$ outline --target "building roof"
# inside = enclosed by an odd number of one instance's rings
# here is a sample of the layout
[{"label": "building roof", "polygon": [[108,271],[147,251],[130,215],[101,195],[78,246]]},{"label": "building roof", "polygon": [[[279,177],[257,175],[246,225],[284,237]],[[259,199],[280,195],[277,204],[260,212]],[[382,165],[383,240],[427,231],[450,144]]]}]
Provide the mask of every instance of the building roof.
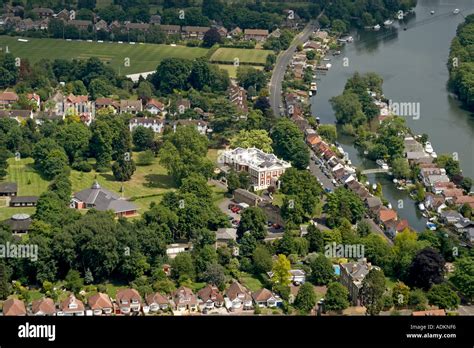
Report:
[{"label": "building roof", "polygon": [[124,289],[121,289],[117,291],[116,296],[116,300],[119,302],[125,301],[130,303],[132,300],[137,301],[141,303],[142,299],[138,291],[132,288],[128,288]]},{"label": "building roof", "polygon": [[9,91],[7,91],[7,90],[0,94],[0,101],[17,101],[19,98],[17,94],[15,92]]},{"label": "building roof", "polygon": [[341,264],[341,268],[345,270],[352,280],[355,285],[359,287],[362,285],[362,281],[372,268],[371,264],[366,261],[366,259],[361,259],[356,262],[352,262]]},{"label": "building roof", "polygon": [[216,232],[216,239],[219,240],[236,240],[237,233],[237,229],[233,228],[218,228]]},{"label": "building roof", "polygon": [[183,303],[188,304],[197,304],[197,299],[191,289],[183,286],[180,286],[173,294],[174,301],[176,305],[183,304]]},{"label": "building roof", "polygon": [[244,197],[251,200],[260,201],[262,200],[262,198],[254,193],[251,192],[247,190],[241,188],[237,188],[239,189],[234,190],[234,195],[235,197],[235,193]]},{"label": "building roof", "polygon": [[112,302],[107,294],[101,293],[100,292],[95,294],[88,298],[88,302],[89,306],[92,310],[95,310],[107,308],[113,308]]},{"label": "building roof", "polygon": [[11,203],[37,203],[38,199],[38,196],[13,196],[15,197],[11,197],[10,202]]},{"label": "building roof", "polygon": [[146,107],[151,106],[153,106],[161,110],[164,109],[164,104],[160,102],[155,99],[151,99],[147,102]]},{"label": "building roof", "polygon": [[182,28],[178,25],[166,25],[162,24],[161,26],[160,24],[160,29],[164,31],[178,31],[178,33],[181,29]]},{"label": "building roof", "polygon": [[120,100],[120,108],[123,109],[142,109],[142,101],[140,100]]},{"label": "building roof", "polygon": [[386,208],[385,209],[381,209],[379,212],[379,218],[381,222],[386,222],[390,220],[396,220],[397,218],[397,214],[394,210]]},{"label": "building roof", "polygon": [[161,305],[164,304],[169,304],[169,300],[163,295],[158,292],[151,294],[146,297],[146,301],[148,305],[150,305],[154,303]]},{"label": "building roof", "polygon": [[11,217],[11,218],[4,221],[5,225],[9,226],[12,232],[23,231],[28,231],[30,228],[32,221],[32,220],[28,214],[16,214]]},{"label": "building roof", "polygon": [[227,290],[226,292],[226,296],[232,301],[238,297],[240,297],[244,300],[250,300],[251,298],[249,291],[238,282],[234,281]]},{"label": "building roof", "polygon": [[32,302],[32,311],[35,315],[36,314],[40,313],[48,315],[52,315],[56,313],[56,307],[54,302],[51,298],[47,298],[45,297],[40,299]]},{"label": "building roof", "polygon": [[183,32],[204,32],[204,33],[211,29],[209,28],[211,27],[193,26],[183,26],[182,29]]},{"label": "building roof", "polygon": [[95,182],[91,188],[83,190],[74,194],[74,198],[79,201],[86,203],[88,205],[92,205],[96,210],[103,211],[112,210],[116,213],[131,211],[137,210],[139,208],[136,205],[121,198],[116,194],[101,187],[98,182]]},{"label": "building roof", "polygon": [[279,299],[279,296],[275,294],[271,291],[265,288],[261,288],[263,289],[257,290],[258,291],[252,293],[252,298],[257,302],[265,302],[269,300],[269,299],[273,297],[274,298]]},{"label": "building roof", "polygon": [[264,29],[245,29],[244,34],[247,35],[267,36],[268,36],[269,32],[268,30]]},{"label": "building roof", "polygon": [[4,183],[0,183],[0,192],[3,193],[17,193],[18,191],[18,187],[17,183],[11,182],[6,182]]},{"label": "building roof", "polygon": [[205,302],[210,301],[208,300],[215,302],[221,302],[225,301],[223,296],[220,292],[217,287],[208,284],[207,286],[202,289],[198,292],[198,295],[201,300]]},{"label": "building roof", "polygon": [[380,198],[375,196],[371,196],[366,198],[367,205],[369,208],[373,208],[378,207],[382,205],[382,202]]},{"label": "building roof", "polygon": [[236,149],[224,152],[226,156],[228,156],[230,160],[242,165],[246,165],[255,170],[264,169],[290,168],[291,164],[288,162],[278,158],[273,154],[266,153],[261,150],[254,147],[245,149],[238,147]]},{"label": "building roof", "polygon": [[6,316],[19,316],[26,315],[26,310],[24,302],[18,299],[12,298],[10,298],[5,301],[3,305],[3,315]]},{"label": "building roof", "polygon": [[[73,312],[84,311],[85,308],[83,302],[77,299],[74,294],[70,294],[66,299],[62,301],[60,305],[60,309],[64,312]],[[76,304],[76,308],[70,308],[70,306]]]}]

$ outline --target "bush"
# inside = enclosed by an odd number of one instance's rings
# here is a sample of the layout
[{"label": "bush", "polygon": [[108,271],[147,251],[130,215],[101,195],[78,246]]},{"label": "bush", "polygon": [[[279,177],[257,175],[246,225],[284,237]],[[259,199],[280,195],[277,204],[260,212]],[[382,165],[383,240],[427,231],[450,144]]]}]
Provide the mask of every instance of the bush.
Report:
[{"label": "bush", "polygon": [[137,164],[137,165],[141,166],[145,166],[150,165],[153,163],[155,157],[153,152],[151,150],[147,150],[147,151],[142,152],[138,155]]},{"label": "bush", "polygon": [[92,165],[86,161],[79,161],[81,162],[76,162],[72,164],[72,168],[78,171],[83,172],[91,172],[92,168]]}]

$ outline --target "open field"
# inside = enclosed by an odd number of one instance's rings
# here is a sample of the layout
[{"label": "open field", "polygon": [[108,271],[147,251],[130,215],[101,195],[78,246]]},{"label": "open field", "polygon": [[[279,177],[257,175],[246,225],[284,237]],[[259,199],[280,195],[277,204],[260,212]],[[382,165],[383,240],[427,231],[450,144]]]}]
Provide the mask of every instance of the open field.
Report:
[{"label": "open field", "polygon": [[267,57],[273,51],[267,50],[248,49],[232,48],[218,48],[215,53],[211,56],[210,61],[214,62],[234,64],[236,58],[238,58],[239,63],[260,65],[264,65]]},{"label": "open field", "polygon": [[[132,45],[125,42],[123,44],[106,42],[102,43],[82,41],[69,41],[58,39],[37,39],[27,38],[29,42],[19,42],[17,38],[6,36],[0,36],[0,48],[5,50],[7,45],[9,51],[17,57],[24,58],[28,58],[30,62],[35,62],[43,58],[82,59],[87,59],[94,56],[97,57],[123,75],[155,70],[157,66],[163,59],[173,57],[192,59],[204,56],[208,50],[203,48],[150,44],[138,44]],[[130,58],[130,66],[126,67],[124,63],[126,58]]]},{"label": "open field", "polygon": [[33,167],[34,160],[31,158],[22,159],[17,161],[13,158],[8,159],[9,166],[7,175],[4,181],[9,182],[16,182],[18,186],[18,195],[21,196],[39,195],[47,189],[49,182],[43,179],[39,174]]},{"label": "open field", "polygon": [[[237,67],[233,65],[218,64],[218,66],[220,69],[228,71],[229,77],[232,78],[236,78],[237,74]],[[251,66],[259,70],[263,70],[263,67],[261,66]]]}]

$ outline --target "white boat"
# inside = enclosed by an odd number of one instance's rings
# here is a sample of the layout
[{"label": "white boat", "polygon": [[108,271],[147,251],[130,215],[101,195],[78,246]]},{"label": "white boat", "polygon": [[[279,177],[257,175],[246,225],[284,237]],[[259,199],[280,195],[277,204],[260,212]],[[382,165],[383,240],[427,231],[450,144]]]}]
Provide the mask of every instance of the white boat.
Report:
[{"label": "white boat", "polygon": [[404,16],[404,14],[402,10],[399,10],[397,14],[397,19],[399,20],[403,20]]},{"label": "white boat", "polygon": [[384,26],[388,27],[392,25],[393,23],[393,21],[389,19],[383,22]]},{"label": "white boat", "polygon": [[392,209],[392,207],[391,203],[388,203],[387,206],[389,209]]},{"label": "white boat", "polygon": [[310,91],[317,92],[317,86],[316,82],[311,82],[310,89]]},{"label": "white boat", "polygon": [[332,64],[328,63],[325,65],[327,69],[330,69],[332,66]]},{"label": "white boat", "polygon": [[431,222],[427,222],[426,225],[427,228],[432,231],[436,231],[436,229],[437,229],[435,224]]},{"label": "white boat", "polygon": [[432,146],[430,142],[428,140],[425,145],[425,151],[429,154],[430,154],[434,151]]},{"label": "white boat", "polygon": [[398,182],[398,181],[395,177],[393,180],[394,185],[395,184],[399,183]]},{"label": "white boat", "polygon": [[419,203],[418,206],[421,211],[425,211],[426,209],[423,203]]},{"label": "white boat", "polygon": [[331,58],[323,58],[323,61],[331,61]]},{"label": "white boat", "polygon": [[453,9],[453,14],[459,14],[460,12],[460,11],[457,7],[454,11]]},{"label": "white boat", "polygon": [[431,13],[430,14],[432,15],[436,12],[433,10],[429,12]]},{"label": "white boat", "polygon": [[380,30],[381,26],[378,24],[374,26],[373,29],[377,31],[378,30]]},{"label": "white boat", "polygon": [[375,190],[377,189],[377,185],[375,182],[372,186],[372,189]]},{"label": "white boat", "polygon": [[433,151],[430,155],[432,158],[436,159],[438,157],[436,153],[436,152]]},{"label": "white boat", "polygon": [[350,36],[347,38],[347,42],[350,43],[354,41],[352,36]]}]

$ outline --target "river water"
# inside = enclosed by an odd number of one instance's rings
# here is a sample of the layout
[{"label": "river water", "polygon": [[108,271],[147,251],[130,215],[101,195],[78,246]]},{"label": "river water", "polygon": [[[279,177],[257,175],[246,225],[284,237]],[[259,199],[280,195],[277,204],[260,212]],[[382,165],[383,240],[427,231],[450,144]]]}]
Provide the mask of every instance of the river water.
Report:
[{"label": "river water", "polygon": [[[340,56],[330,58],[332,66],[329,72],[318,81],[318,94],[312,100],[312,114],[321,118],[321,123],[335,123],[335,116],[328,99],[342,93],[346,80],[355,72],[374,72],[382,76],[384,81],[383,88],[385,96],[395,102],[407,102],[420,103],[420,118],[407,117],[407,124],[416,134],[427,133],[436,153],[457,153],[464,175],[474,178],[474,115],[463,109],[457,99],[448,92],[446,85],[448,80],[447,61],[450,43],[455,35],[457,25],[463,21],[463,15],[474,13],[474,0],[419,0],[414,15],[399,23],[395,21],[392,28],[369,32],[362,30],[352,33],[355,41],[346,45]],[[409,198],[406,192],[397,189],[389,177],[384,174],[369,175],[370,182],[381,182],[384,195],[398,212],[399,216],[408,220],[411,227],[418,231],[424,230],[426,221],[415,207],[415,203]],[[364,168],[375,168],[376,164],[363,158],[353,146],[351,138],[339,136],[339,141],[349,155],[353,165]],[[463,11],[457,15],[451,14],[456,7]]]}]

